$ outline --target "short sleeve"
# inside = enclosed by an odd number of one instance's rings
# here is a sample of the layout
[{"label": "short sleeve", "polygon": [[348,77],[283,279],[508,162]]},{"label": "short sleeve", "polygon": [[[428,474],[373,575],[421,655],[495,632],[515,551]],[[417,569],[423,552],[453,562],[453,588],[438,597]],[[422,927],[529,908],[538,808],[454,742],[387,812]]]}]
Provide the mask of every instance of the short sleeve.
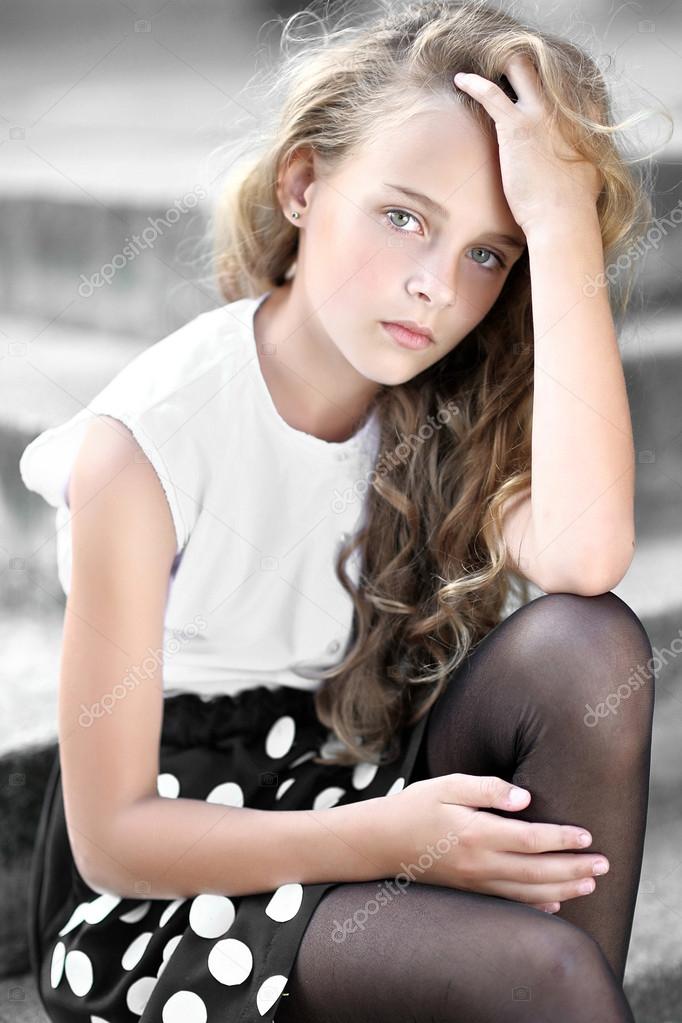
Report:
[{"label": "short sleeve", "polygon": [[26,446],[19,460],[19,469],[24,485],[57,509],[57,549],[59,574],[64,590],[68,592],[70,557],[70,535],[67,490],[74,461],[93,416],[106,415],[117,419],[129,429],[155,470],[167,499],[176,535],[176,555],[184,549],[199,514],[205,491],[209,469],[206,438],[210,436],[205,417],[198,414],[210,401],[213,360],[211,345],[202,345],[202,322],[206,314],[201,315],[136,356],[87,405],[66,421],[43,431]]}]

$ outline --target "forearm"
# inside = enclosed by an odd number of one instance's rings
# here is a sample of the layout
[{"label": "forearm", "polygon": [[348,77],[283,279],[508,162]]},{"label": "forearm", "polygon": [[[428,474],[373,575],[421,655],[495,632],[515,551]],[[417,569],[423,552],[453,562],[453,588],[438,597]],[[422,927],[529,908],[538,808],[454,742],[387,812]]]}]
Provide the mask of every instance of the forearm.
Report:
[{"label": "forearm", "polygon": [[133,898],[171,899],[204,893],[238,895],[270,891],[285,883],[347,882],[378,879],[392,874],[383,852],[377,798],[322,810],[269,811],[212,804],[193,799],[168,799],[159,797],[142,801],[123,811],[106,838],[99,839],[96,861],[90,879],[84,878],[95,890]]},{"label": "forearm", "polygon": [[634,443],[624,375],[607,290],[587,286],[603,272],[603,249],[596,212],[566,219],[558,215],[529,236],[528,244],[531,278],[535,357],[532,438],[532,520],[538,548],[551,560],[555,551],[558,568],[567,557],[576,558],[579,572],[586,561],[602,555],[625,570],[634,550]]}]

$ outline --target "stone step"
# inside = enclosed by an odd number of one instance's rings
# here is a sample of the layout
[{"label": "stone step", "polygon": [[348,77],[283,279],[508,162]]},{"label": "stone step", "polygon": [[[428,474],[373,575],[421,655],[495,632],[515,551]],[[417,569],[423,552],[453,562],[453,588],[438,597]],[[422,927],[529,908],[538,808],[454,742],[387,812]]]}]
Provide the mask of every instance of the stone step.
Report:
[{"label": "stone step", "polygon": [[[251,78],[258,87],[257,58],[262,60],[272,41],[267,32],[259,36],[264,20],[276,18],[278,4],[255,0],[201,0],[201,16],[181,4],[143,5],[70,3],[68,13],[54,19],[33,0],[8,0],[0,51],[0,92],[3,97],[3,157],[0,163],[0,307],[7,313],[99,329],[113,329],[142,337],[159,336],[191,315],[215,304],[199,255],[206,224],[203,208],[217,194],[235,144],[260,125],[262,113],[257,90],[243,91]],[[114,275],[107,283],[89,285],[92,274]]]},{"label": "stone step", "polygon": [[56,323],[45,326],[38,321],[6,317],[0,317],[0,330],[5,344],[0,379],[0,448],[3,464],[0,480],[0,526],[2,537],[0,564],[3,570],[3,602],[26,603],[43,611],[61,607],[63,597],[56,576],[55,510],[36,494],[26,489],[19,474],[18,461],[28,442],[48,427],[64,421],[81,409],[127,363],[146,347],[148,342],[113,333],[85,332]]},{"label": "stone step", "polygon": [[106,206],[81,199],[32,196],[0,197],[0,305],[5,315],[35,319],[42,328],[52,325],[110,331],[141,338],[167,333],[189,318],[217,304],[218,299],[208,266],[209,243],[205,211],[199,209],[204,186],[194,183],[171,202],[130,204],[111,200]]}]

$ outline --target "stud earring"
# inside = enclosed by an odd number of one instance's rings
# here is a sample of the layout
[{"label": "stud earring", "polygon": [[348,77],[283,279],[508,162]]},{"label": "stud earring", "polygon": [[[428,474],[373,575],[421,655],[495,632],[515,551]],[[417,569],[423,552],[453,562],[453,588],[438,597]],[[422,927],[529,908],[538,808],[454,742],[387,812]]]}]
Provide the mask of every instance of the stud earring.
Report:
[{"label": "stud earring", "polygon": [[291,214],[292,219],[299,219],[300,215],[299,211],[293,210]]}]

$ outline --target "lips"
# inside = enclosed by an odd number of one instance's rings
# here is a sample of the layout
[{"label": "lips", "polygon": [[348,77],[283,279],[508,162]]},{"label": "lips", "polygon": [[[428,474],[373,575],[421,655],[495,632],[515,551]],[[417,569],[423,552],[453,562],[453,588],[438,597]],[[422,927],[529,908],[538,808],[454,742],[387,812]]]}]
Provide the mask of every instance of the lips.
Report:
[{"label": "lips", "polygon": [[428,326],[423,326],[415,321],[409,320],[399,321],[387,321],[393,324],[404,327],[414,333],[425,335],[433,341],[434,339],[433,332]]},{"label": "lips", "polygon": [[405,321],[381,321],[381,324],[385,330],[400,346],[416,350],[424,349],[429,347],[435,343],[431,335],[424,332],[425,328],[416,329],[416,325],[407,325]]}]

